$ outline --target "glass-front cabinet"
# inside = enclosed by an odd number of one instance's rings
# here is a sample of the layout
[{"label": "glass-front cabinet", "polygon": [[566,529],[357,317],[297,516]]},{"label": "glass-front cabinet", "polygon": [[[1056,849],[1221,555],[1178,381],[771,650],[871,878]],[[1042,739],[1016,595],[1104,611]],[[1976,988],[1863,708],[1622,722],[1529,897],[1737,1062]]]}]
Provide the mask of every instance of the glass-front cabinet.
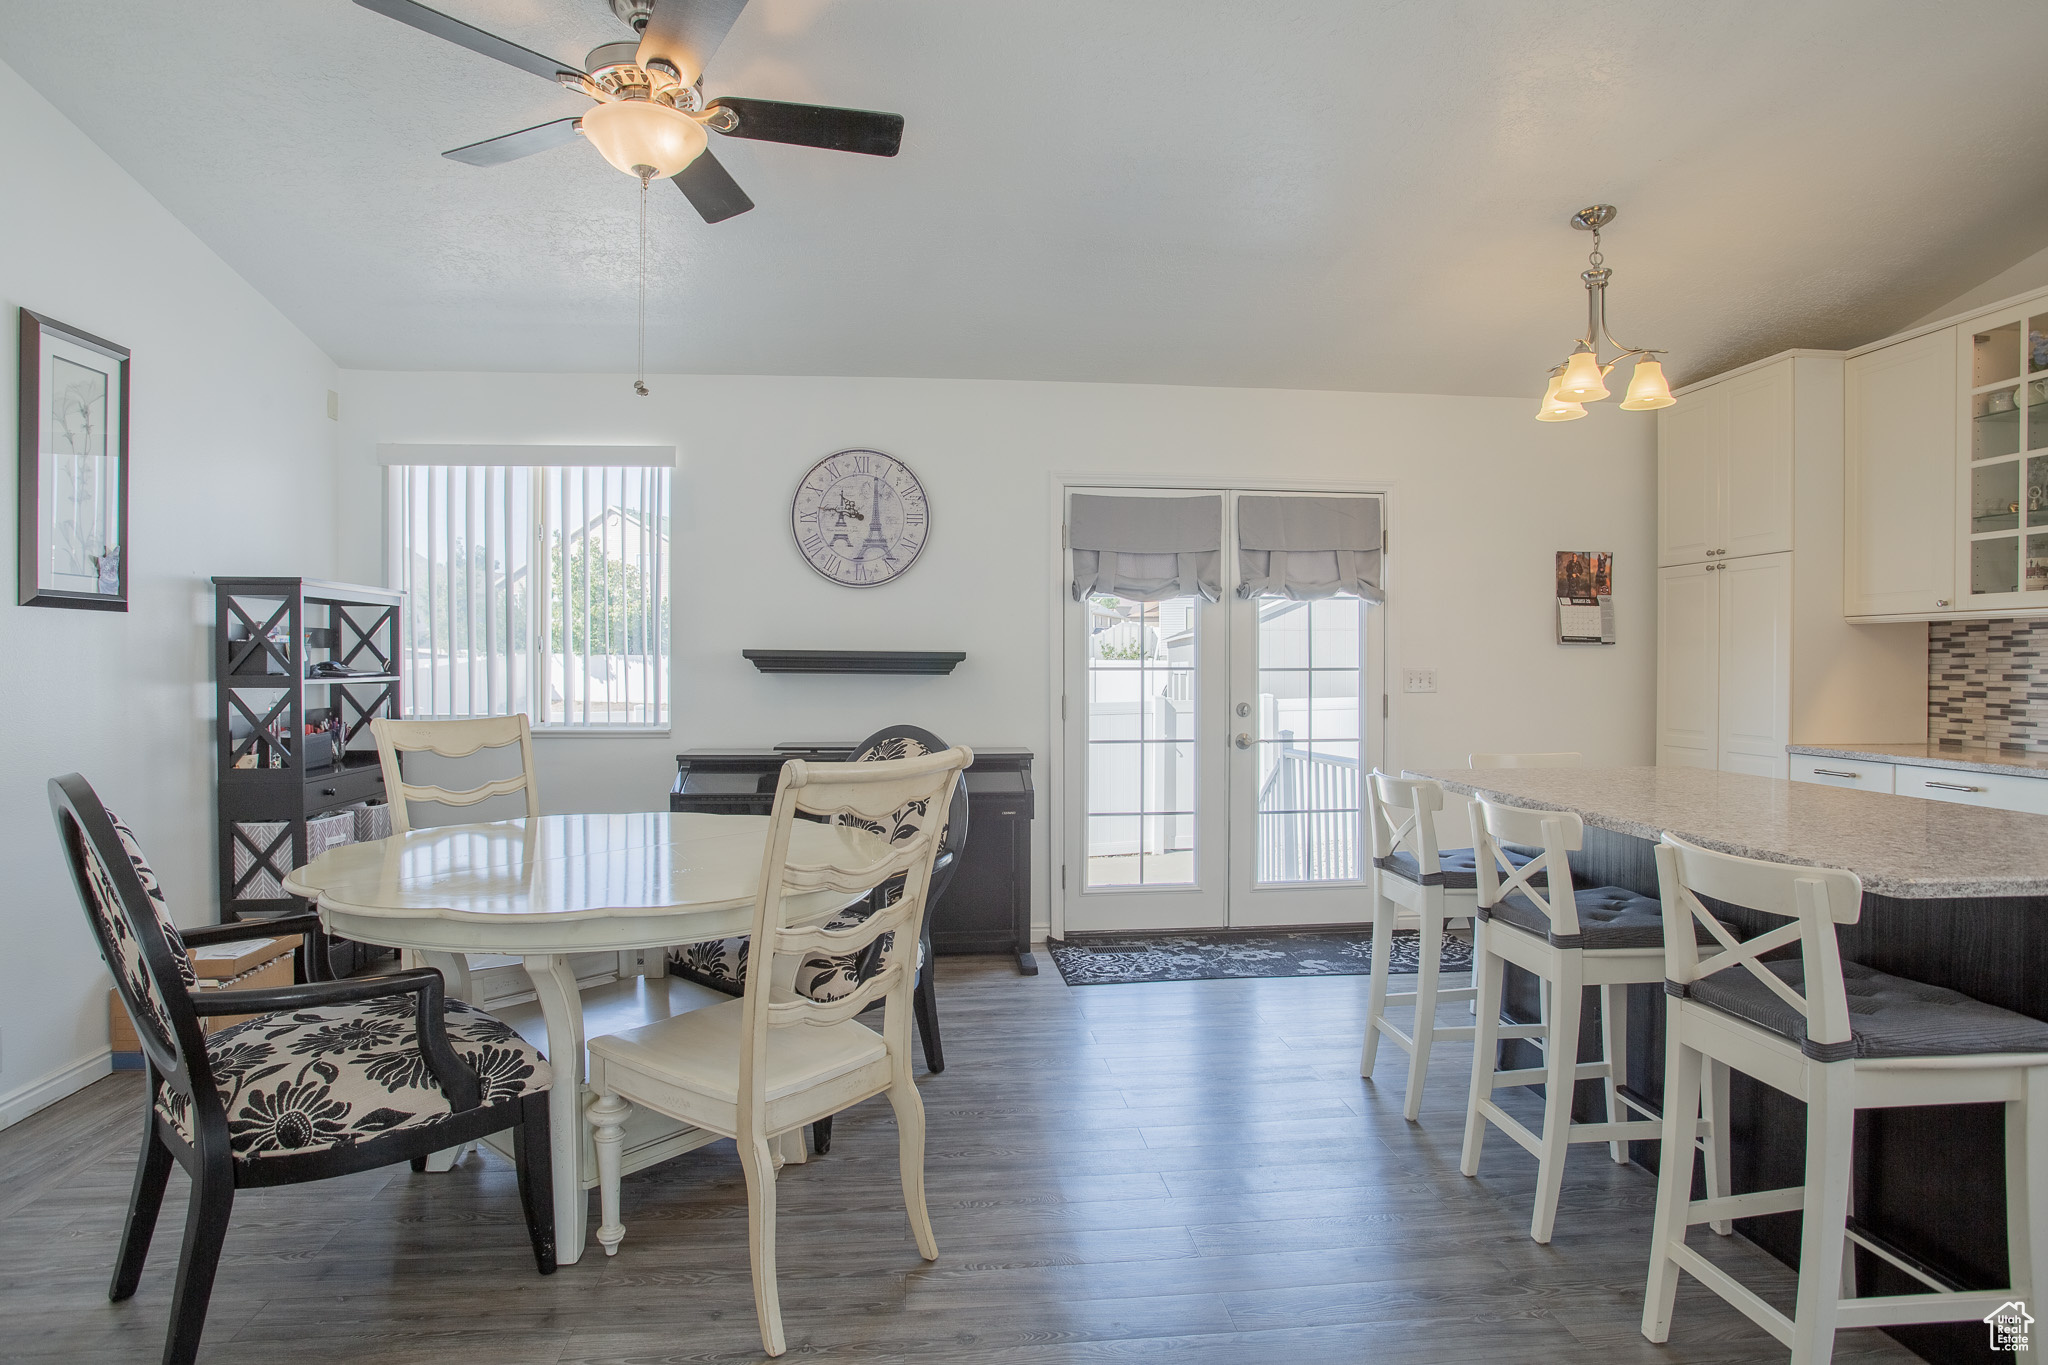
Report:
[{"label": "glass-front cabinet", "polygon": [[2048,299],[2028,307],[1990,315],[1964,327],[1972,342],[1960,352],[1967,395],[1961,448],[1968,455],[1961,473],[1958,579],[1965,592],[1958,606],[1965,610],[2025,609],[2048,605]]}]

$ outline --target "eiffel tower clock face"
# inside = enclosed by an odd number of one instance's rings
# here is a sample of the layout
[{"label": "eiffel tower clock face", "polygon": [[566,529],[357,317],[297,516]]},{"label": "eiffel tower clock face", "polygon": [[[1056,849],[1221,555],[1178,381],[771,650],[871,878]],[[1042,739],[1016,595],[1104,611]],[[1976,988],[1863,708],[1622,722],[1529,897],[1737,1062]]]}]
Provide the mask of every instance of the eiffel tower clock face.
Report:
[{"label": "eiffel tower clock face", "polygon": [[836,452],[815,464],[799,485],[792,504],[792,533],[800,553],[817,574],[848,587],[874,587],[891,581],[908,569],[924,547],[929,528],[929,507],[922,484],[903,463],[884,453],[864,448]]}]

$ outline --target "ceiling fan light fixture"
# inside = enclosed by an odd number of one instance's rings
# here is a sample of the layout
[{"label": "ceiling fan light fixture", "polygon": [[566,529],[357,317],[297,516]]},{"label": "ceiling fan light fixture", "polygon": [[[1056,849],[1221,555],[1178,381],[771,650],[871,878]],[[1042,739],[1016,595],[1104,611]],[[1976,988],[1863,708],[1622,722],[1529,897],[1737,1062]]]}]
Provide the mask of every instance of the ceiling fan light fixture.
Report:
[{"label": "ceiling fan light fixture", "polygon": [[707,135],[697,120],[670,106],[643,99],[627,99],[599,104],[581,117],[581,131],[606,160],[618,170],[644,180],[671,177],[689,165],[706,147]]}]

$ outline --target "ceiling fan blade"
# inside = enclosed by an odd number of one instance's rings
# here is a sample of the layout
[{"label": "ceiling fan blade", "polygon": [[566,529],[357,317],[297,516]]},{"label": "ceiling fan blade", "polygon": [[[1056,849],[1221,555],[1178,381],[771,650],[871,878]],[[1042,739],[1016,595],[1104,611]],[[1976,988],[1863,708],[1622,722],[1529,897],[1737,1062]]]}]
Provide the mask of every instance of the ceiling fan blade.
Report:
[{"label": "ceiling fan blade", "polygon": [[722,97],[711,102],[710,109],[727,109],[739,120],[734,128],[722,130],[730,136],[886,157],[897,155],[904,126],[903,116],[896,114],[737,97]]},{"label": "ceiling fan blade", "polygon": [[476,166],[493,166],[514,160],[576,140],[580,118],[569,117],[443,152],[443,157]]},{"label": "ceiling fan blade", "polygon": [[554,81],[563,73],[583,75],[582,69],[574,64],[559,61],[472,26],[411,0],[355,0],[363,7],[465,48]]},{"label": "ceiling fan blade", "polygon": [[644,67],[657,57],[674,64],[685,85],[694,85],[702,75],[705,67],[744,8],[747,0],[655,0],[636,55],[637,64]]},{"label": "ceiling fan blade", "polygon": [[671,179],[707,223],[716,223],[753,209],[755,204],[707,148]]}]

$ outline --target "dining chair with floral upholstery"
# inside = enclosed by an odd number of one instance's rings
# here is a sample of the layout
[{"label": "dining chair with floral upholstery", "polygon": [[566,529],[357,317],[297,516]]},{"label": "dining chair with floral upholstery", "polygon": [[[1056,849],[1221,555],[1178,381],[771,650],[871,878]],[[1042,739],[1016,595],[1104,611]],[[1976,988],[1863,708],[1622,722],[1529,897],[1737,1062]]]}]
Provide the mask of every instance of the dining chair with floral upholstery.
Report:
[{"label": "dining chair with floral upholstery", "polygon": [[[928,1072],[942,1073],[945,1065],[936,1004],[934,955],[930,945],[931,916],[953,877],[965,847],[970,815],[964,780],[956,785],[948,802],[937,861],[920,928],[913,1011]],[[815,952],[800,964],[794,989],[802,996],[825,1004],[846,997],[879,971],[885,947],[873,945],[859,953],[836,956]],[[671,949],[672,969],[676,974],[736,997],[743,993],[749,956],[748,935]],[[914,726],[896,725],[874,733],[856,747],[850,762],[868,762],[912,758],[943,751],[949,746],[933,733]],[[902,895],[903,879],[898,876],[835,918],[828,927],[841,931],[855,926]],[[860,822],[896,843],[913,838],[931,813],[923,801],[894,812],[887,822]],[[827,1118],[812,1126],[813,1149],[822,1154],[830,1149],[831,1119]]]},{"label": "dining chair with floral upholstery", "polygon": [[[86,917],[136,1028],[145,1063],[145,1131],[109,1297],[121,1302],[136,1292],[173,1161],[186,1168],[192,1183],[163,1361],[183,1365],[195,1360],[236,1190],[329,1178],[410,1160],[509,1128],[513,1133],[519,1188],[535,1261],[544,1276],[556,1268],[548,1122],[549,1065],[500,1020],[444,995],[443,978],[433,969],[257,990],[199,991],[185,947],[318,930],[317,915],[256,919],[182,932],[173,923],[163,891],[131,832],[107,810],[83,777],[72,773],[48,783],[53,815]],[[255,1015],[208,1035],[202,1018]]]}]

